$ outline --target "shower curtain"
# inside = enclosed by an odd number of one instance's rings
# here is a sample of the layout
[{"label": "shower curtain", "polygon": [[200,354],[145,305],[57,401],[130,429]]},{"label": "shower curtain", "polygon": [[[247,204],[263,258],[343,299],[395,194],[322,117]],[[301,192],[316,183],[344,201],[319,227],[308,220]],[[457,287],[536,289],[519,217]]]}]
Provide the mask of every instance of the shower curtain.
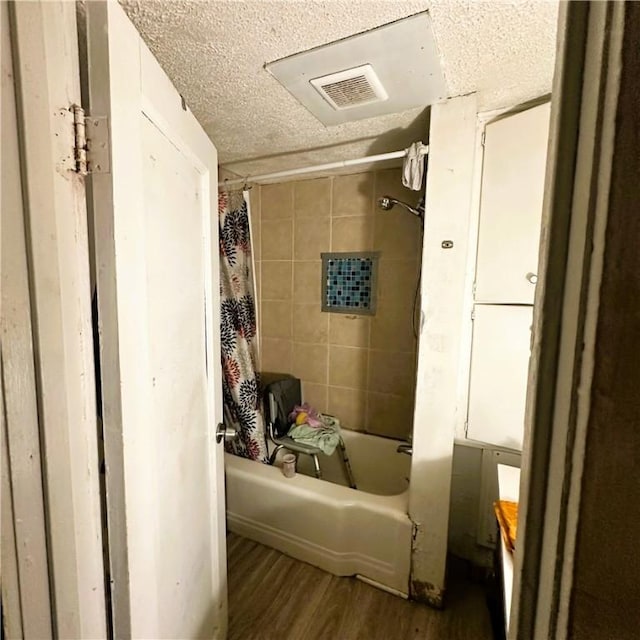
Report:
[{"label": "shower curtain", "polygon": [[235,428],[240,437],[226,448],[236,455],[266,463],[268,456],[260,393],[259,375],[257,371],[257,325],[254,287],[248,191],[219,193],[219,231],[221,310],[221,350],[223,377],[224,418],[227,425]]}]

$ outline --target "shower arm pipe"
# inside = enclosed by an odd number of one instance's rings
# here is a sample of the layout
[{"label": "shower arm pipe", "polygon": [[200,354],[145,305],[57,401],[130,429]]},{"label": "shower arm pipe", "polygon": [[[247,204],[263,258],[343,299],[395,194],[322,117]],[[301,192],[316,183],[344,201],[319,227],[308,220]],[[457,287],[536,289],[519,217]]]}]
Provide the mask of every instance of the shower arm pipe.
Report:
[{"label": "shower arm pipe", "polygon": [[[222,181],[218,183],[218,187],[223,187],[253,182],[257,182],[282,178],[343,168],[365,164],[378,162],[406,157],[408,150],[402,150],[388,153],[366,156],[355,159],[346,160],[277,172]],[[427,155],[429,147],[425,145],[421,150],[421,155]]]}]

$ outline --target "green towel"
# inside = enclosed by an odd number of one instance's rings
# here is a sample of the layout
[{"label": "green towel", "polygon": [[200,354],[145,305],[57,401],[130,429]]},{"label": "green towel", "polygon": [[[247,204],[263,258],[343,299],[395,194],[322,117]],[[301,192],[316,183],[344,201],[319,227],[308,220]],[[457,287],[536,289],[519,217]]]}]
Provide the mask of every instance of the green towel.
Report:
[{"label": "green towel", "polygon": [[340,441],[340,425],[339,420],[331,416],[321,414],[321,419],[324,425],[320,427],[312,427],[305,423],[298,425],[293,425],[287,435],[297,442],[319,448],[323,453],[329,456],[332,455]]}]

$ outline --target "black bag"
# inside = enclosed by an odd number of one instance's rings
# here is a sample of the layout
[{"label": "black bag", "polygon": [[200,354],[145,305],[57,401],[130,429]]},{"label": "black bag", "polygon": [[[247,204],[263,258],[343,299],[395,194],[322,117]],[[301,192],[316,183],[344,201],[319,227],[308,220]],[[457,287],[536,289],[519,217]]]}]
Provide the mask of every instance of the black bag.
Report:
[{"label": "black bag", "polygon": [[273,380],[268,382],[263,375],[264,400],[265,412],[268,425],[272,422],[274,434],[278,437],[284,437],[288,432],[291,425],[288,416],[296,405],[300,405],[302,401],[301,392],[301,384],[300,379],[290,376]]}]

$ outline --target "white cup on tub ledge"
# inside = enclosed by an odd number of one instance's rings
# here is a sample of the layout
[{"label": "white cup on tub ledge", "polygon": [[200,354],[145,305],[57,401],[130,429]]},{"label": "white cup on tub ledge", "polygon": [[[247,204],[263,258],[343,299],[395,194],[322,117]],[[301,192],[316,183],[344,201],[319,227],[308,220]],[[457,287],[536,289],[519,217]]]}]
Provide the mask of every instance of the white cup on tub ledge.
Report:
[{"label": "white cup on tub ledge", "polygon": [[282,456],[282,463],[281,468],[282,472],[285,477],[290,478],[296,475],[296,457],[293,453],[289,453]]}]

